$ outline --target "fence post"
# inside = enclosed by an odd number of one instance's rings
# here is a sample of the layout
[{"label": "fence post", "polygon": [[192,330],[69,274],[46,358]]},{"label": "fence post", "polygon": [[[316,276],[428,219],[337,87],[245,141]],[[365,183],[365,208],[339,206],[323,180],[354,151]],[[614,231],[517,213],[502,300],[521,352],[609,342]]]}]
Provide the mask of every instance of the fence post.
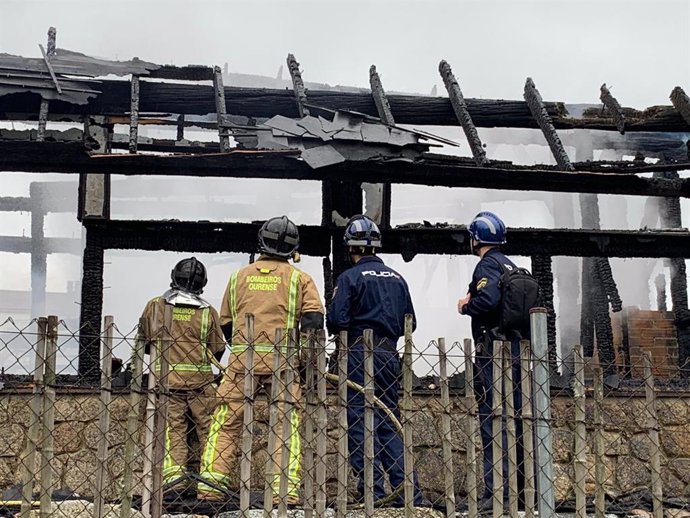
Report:
[{"label": "fence post", "polygon": [[349,469],[348,462],[348,424],[347,417],[348,397],[347,393],[348,359],[348,336],[346,331],[341,331],[339,337],[338,362],[338,374],[339,426],[337,472],[338,487],[336,517],[339,518],[345,518],[347,511],[347,498],[348,476]]},{"label": "fence post", "polygon": [[595,473],[595,518],[604,518],[605,512],[605,494],[604,485],[605,477],[604,454],[603,429],[603,373],[601,368],[598,366],[592,370],[594,375],[593,382],[594,410],[594,451]]},{"label": "fence post", "polygon": [[[441,417],[441,431],[442,449],[445,478],[445,490],[446,512],[447,518],[454,518],[455,514],[455,499],[454,478],[453,457],[451,439],[451,410],[447,370],[447,355],[445,339],[441,337],[437,341],[439,361],[439,380],[441,395],[442,414]],[[471,435],[468,440],[468,444],[472,440]]]},{"label": "fence post", "polygon": [[267,450],[269,454],[266,465],[265,470],[264,509],[264,518],[270,518],[273,510],[273,489],[274,479],[277,474],[275,467],[275,456],[277,449],[277,438],[275,430],[279,419],[279,398],[282,392],[281,369],[284,365],[284,349],[283,342],[284,338],[283,329],[276,329],[275,340],[275,350],[273,360],[271,391],[269,405],[269,425]]},{"label": "fence post", "polygon": [[317,518],[325,516],[326,504],[326,476],[327,432],[328,428],[327,407],[326,364],[325,333],[321,329],[316,336],[316,371],[317,377],[316,440],[316,505],[315,509]]},{"label": "fence post", "polygon": [[283,429],[281,449],[281,457],[279,493],[278,518],[287,518],[287,512],[288,480],[289,458],[290,450],[289,446],[291,437],[290,433],[299,433],[295,430],[291,429],[291,414],[294,409],[295,403],[293,396],[292,388],[295,378],[295,361],[297,337],[297,330],[290,328],[288,337],[286,354],[287,360],[285,375],[284,408],[285,410],[282,416],[283,420]]},{"label": "fence post", "polygon": [[127,418],[127,434],[125,439],[123,485],[121,500],[120,518],[130,518],[131,513],[133,478],[133,464],[137,440],[137,436],[140,408],[143,367],[146,340],[141,330],[145,329],[146,319],[140,318],[132,360],[132,378],[130,388],[130,406]]},{"label": "fence post", "polygon": [[504,341],[503,346],[503,382],[505,406],[506,426],[506,438],[508,462],[508,491],[509,513],[512,518],[517,518],[518,512],[517,449],[517,438],[515,418],[515,406],[512,373],[513,358],[512,353],[512,345],[510,341]]},{"label": "fence post", "polygon": [[34,383],[32,396],[30,421],[27,440],[26,448],[22,456],[21,468],[22,500],[21,505],[20,518],[29,518],[32,506],[34,482],[37,476],[36,467],[36,452],[39,440],[40,426],[42,419],[42,402],[44,390],[44,379],[46,344],[47,320],[44,316],[37,319],[37,338],[34,371],[33,375]]},{"label": "fence post", "polygon": [[43,419],[42,426],[42,449],[40,479],[40,518],[48,518],[52,511],[51,507],[53,479],[52,474],[52,468],[54,449],[55,394],[56,368],[56,358],[58,334],[58,316],[48,316],[45,358],[43,410],[42,415]]},{"label": "fence post", "polygon": [[94,504],[94,518],[103,518],[103,513],[105,481],[108,472],[106,467],[109,447],[108,432],[110,425],[110,415],[112,368],[113,330],[114,324],[112,316],[105,316],[104,321],[104,338],[102,342],[101,387],[99,411],[99,438],[97,450],[97,469],[95,477]]},{"label": "fence post", "polygon": [[252,446],[253,438],[255,382],[254,377],[254,315],[247,313],[245,317],[247,338],[246,360],[244,376],[243,392],[244,402],[243,429],[241,447],[240,476],[240,510],[243,518],[248,518],[250,505]]},{"label": "fence post", "polygon": [[413,376],[412,363],[412,357],[413,343],[412,336],[414,324],[414,317],[410,314],[405,314],[405,337],[403,361],[403,410],[404,426],[403,430],[404,462],[404,501],[405,509],[404,514],[405,518],[412,518],[414,511],[414,466],[413,443],[413,434],[411,426],[412,416],[412,380]]},{"label": "fence post", "polygon": [[535,427],[536,431],[537,485],[539,489],[538,494],[538,508],[540,518],[552,518],[555,514],[555,499],[553,481],[553,469],[550,397],[550,377],[548,356],[547,313],[547,308],[532,308],[530,312],[532,342],[534,358],[534,406],[536,417]]},{"label": "fence post", "polygon": [[463,347],[465,371],[465,394],[468,410],[468,414],[466,423],[467,445],[466,451],[467,475],[468,513],[469,518],[476,518],[478,514],[477,489],[478,482],[477,469],[477,454],[475,445],[477,408],[474,391],[474,365],[472,361],[472,355],[471,351],[472,343],[471,339],[464,339]]},{"label": "fence post", "polygon": [[576,518],[586,518],[586,492],[585,488],[586,474],[586,409],[584,363],[582,347],[579,343],[574,350],[574,371],[573,388],[575,412],[574,463],[576,511]]},{"label": "fence post", "polygon": [[301,366],[305,369],[305,392],[303,396],[305,403],[303,417],[303,427],[304,441],[303,461],[304,518],[313,518],[315,504],[314,499],[315,495],[314,472],[315,463],[314,438],[314,402],[315,398],[314,375],[314,357],[315,353],[314,344],[315,337],[313,329],[308,332],[306,351],[301,350],[301,357],[306,361],[306,365]]},{"label": "fence post", "polygon": [[502,413],[503,415],[502,386],[502,341],[494,341],[492,351],[492,459],[493,463],[492,468],[493,492],[493,514],[496,518],[502,516],[504,511],[503,500],[503,487],[504,483],[503,476]]},{"label": "fence post", "polygon": [[172,339],[172,305],[165,304],[161,344],[161,350],[159,356],[160,369],[158,379],[158,403],[155,410],[155,425],[152,473],[151,506],[151,518],[160,518],[162,514],[163,496],[163,483],[162,470],[166,449],[167,408],[168,404],[169,362]]},{"label": "fence post", "polygon": [[[153,476],[153,460],[156,402],[156,389],[158,381],[157,366],[159,362],[158,345],[157,346],[158,339],[156,337],[150,345],[149,356],[149,369],[147,383],[147,396],[145,413],[145,433],[144,444],[142,494],[142,503],[141,512],[147,518],[151,515],[151,492]],[[144,319],[144,325],[143,332],[146,339],[151,338],[149,321]]]},{"label": "fence post", "polygon": [[649,351],[644,351],[643,354],[647,416],[647,425],[650,441],[652,445],[650,462],[651,466],[651,482],[654,518],[663,518],[663,495],[661,475],[661,465],[659,435],[659,425],[656,410],[656,396],[654,386],[654,381],[652,371],[651,355]]},{"label": "fence post", "polygon": [[373,515],[374,509],[374,435],[374,412],[373,408],[374,402],[374,382],[373,333],[371,329],[366,329],[363,334],[364,342],[364,429],[364,493],[365,517],[369,518]]},{"label": "fence post", "polygon": [[533,518],[535,514],[535,472],[533,430],[533,415],[532,408],[533,404],[532,391],[532,368],[531,361],[532,357],[531,348],[531,343],[527,340],[521,340],[520,345],[521,359],[520,363],[521,369],[522,409],[521,408],[523,428],[524,462],[524,467],[525,485],[524,489],[525,503],[525,518]]}]

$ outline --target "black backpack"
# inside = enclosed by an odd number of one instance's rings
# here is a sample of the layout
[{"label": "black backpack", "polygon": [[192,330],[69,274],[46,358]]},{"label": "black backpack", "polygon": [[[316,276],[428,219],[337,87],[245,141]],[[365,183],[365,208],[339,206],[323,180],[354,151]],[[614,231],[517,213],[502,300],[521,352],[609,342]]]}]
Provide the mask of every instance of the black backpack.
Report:
[{"label": "black backpack", "polygon": [[493,257],[498,264],[502,271],[500,282],[501,296],[501,301],[499,305],[499,327],[505,333],[509,331],[518,332],[522,338],[528,338],[530,334],[530,309],[539,306],[541,302],[540,289],[537,281],[526,268],[514,267],[510,268],[497,258]]}]

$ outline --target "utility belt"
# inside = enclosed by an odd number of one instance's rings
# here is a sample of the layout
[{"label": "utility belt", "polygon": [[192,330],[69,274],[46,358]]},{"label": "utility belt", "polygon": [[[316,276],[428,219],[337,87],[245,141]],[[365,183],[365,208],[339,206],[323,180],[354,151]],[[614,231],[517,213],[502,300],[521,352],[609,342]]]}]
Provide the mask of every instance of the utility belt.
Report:
[{"label": "utility belt", "polygon": [[505,333],[501,332],[499,328],[496,327],[489,329],[482,327],[476,337],[475,335],[475,351],[477,356],[491,356],[493,353],[493,342],[497,340],[502,341],[507,340]]}]

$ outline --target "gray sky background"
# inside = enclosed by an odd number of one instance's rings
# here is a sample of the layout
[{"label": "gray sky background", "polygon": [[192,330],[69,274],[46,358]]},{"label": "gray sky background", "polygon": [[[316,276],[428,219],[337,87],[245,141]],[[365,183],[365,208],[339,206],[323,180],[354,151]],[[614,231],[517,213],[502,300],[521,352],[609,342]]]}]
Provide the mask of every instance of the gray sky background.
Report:
[{"label": "gray sky background", "polygon": [[640,107],[656,104],[669,104],[668,95],[677,83],[690,87],[690,4],[687,0],[514,0],[510,1],[312,0],[243,2],[187,0],[4,0],[0,1],[0,51],[29,56],[40,56],[37,44],[46,42],[46,30],[51,24],[58,28],[58,46],[104,57],[126,59],[134,56],[160,63],[221,65],[227,61],[232,71],[274,76],[289,51],[294,53],[303,66],[305,80],[368,86],[368,66],[377,64],[386,89],[429,93],[434,84],[441,84],[437,69],[439,59],[449,60],[467,97],[521,98],[525,77],[532,76],[545,99],[573,102],[597,102],[599,85],[606,81],[623,105]]}]

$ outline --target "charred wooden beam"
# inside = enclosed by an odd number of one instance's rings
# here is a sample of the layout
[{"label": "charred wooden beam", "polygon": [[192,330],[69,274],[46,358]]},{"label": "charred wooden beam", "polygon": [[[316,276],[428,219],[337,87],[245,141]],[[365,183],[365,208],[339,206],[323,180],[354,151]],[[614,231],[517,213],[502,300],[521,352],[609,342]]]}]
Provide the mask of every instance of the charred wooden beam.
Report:
[{"label": "charred wooden beam", "polygon": [[128,147],[129,153],[136,154],[137,150],[138,140],[139,110],[140,81],[138,76],[133,75],[131,79],[131,95],[130,118],[129,144]]},{"label": "charred wooden beam", "polygon": [[292,80],[295,99],[298,111],[298,116],[301,118],[310,114],[309,110],[306,106],[307,102],[307,98],[304,83],[302,79],[300,70],[299,69],[299,65],[294,55],[290,53],[287,57],[286,62]]},{"label": "charred wooden beam", "polygon": [[[369,73],[370,77],[370,86],[379,117],[383,123],[391,126],[395,126],[395,120],[391,111],[389,103],[379,75],[376,69],[375,65],[371,65]],[[380,219],[376,222],[383,228],[388,228],[390,224],[392,193],[391,184],[387,183],[382,185],[381,190],[380,209]]]},{"label": "charred wooden beam", "polygon": [[527,78],[524,89],[524,97],[532,115],[540,128],[560,169],[564,171],[575,171],[558,135],[540,94],[531,78]]},{"label": "charred wooden beam", "polygon": [[547,330],[549,366],[552,373],[557,373],[558,369],[557,359],[556,326],[556,315],[554,307],[554,299],[552,262],[552,258],[547,255],[535,255],[531,256],[532,272],[539,285],[541,298],[540,306],[547,308]]},{"label": "charred wooden beam", "polygon": [[226,113],[226,98],[223,83],[222,73],[220,67],[216,66],[214,69],[213,84],[215,103],[215,112],[217,115],[217,125],[219,136],[220,148],[221,152],[226,152],[230,149],[229,132],[222,124]]},{"label": "charred wooden beam", "polygon": [[610,92],[605,83],[600,88],[600,99],[611,115],[616,124],[616,126],[621,135],[625,133],[625,118],[621,106],[617,100]]},{"label": "charred wooden beam", "polygon": [[462,127],[467,139],[476,163],[481,166],[487,162],[486,154],[467,106],[458,82],[452,71],[450,65],[443,59],[439,65],[439,71],[449,95],[450,101],[459,123]]},{"label": "charred wooden beam", "polygon": [[[170,221],[86,220],[84,224],[104,249],[167,250],[185,252],[225,252],[250,253],[256,249],[256,235],[262,223],[243,223]],[[548,256],[637,257],[687,257],[690,249],[690,233],[682,231],[631,231],[510,228],[510,240],[505,246],[506,254],[527,256],[540,255]],[[407,261],[419,254],[433,254],[470,255],[469,234],[464,226],[442,227],[398,227],[383,231],[383,253],[402,254]],[[331,238],[342,238],[342,228],[300,225],[299,229],[301,241],[300,250],[304,255],[329,256]]]},{"label": "charred wooden beam", "polygon": [[101,340],[100,333],[102,315],[103,293],[104,247],[98,232],[92,232],[89,225],[85,223],[86,231],[86,242],[82,262],[82,277],[79,336],[78,372],[80,380],[85,384],[96,384],[100,377],[100,368],[99,364]]},{"label": "charred wooden beam", "polygon": [[[377,161],[350,162],[314,169],[294,157],[300,153],[291,151],[236,151],[226,154],[156,156],[152,155],[103,155],[89,156],[78,143],[0,142],[0,171],[83,173],[135,175],[154,175],[256,178],[273,178],[322,181],[326,180],[427,185],[451,187],[473,187],[527,191],[566,192],[581,192],[654,196],[690,196],[690,179],[674,179],[648,178],[627,174],[604,173],[577,172],[573,173],[538,169],[479,167],[470,163],[454,162],[419,161],[414,163]],[[669,167],[664,165],[650,165],[635,170],[641,172],[649,172]],[[688,168],[687,164],[678,164],[677,169]]]},{"label": "charred wooden beam", "polygon": [[[140,108],[141,112],[162,113],[208,114],[216,112],[213,88],[206,85],[146,82],[141,87]],[[227,113],[255,118],[269,118],[278,114],[293,118],[300,117],[293,92],[286,90],[225,87]],[[403,95],[389,95],[388,99],[398,124],[457,126],[458,122],[449,98]],[[476,127],[498,127],[537,128],[525,101],[511,100],[467,99],[466,105]],[[51,112],[58,114],[102,114],[123,115],[128,113],[130,94],[128,85],[124,81],[103,80],[99,86],[102,94],[90,100],[88,104],[81,106],[56,100],[51,103]],[[626,131],[690,132],[690,126],[672,106],[651,107],[644,111],[622,108],[627,120]],[[596,105],[580,119],[569,115],[566,104],[561,102],[546,102],[545,106],[557,129],[594,129],[618,131],[612,118],[601,115],[600,105]],[[309,103],[333,110],[349,109],[377,117],[373,99],[366,93],[340,92],[309,90]],[[19,113],[38,114],[40,95],[27,92],[0,97],[0,118]]]}]

